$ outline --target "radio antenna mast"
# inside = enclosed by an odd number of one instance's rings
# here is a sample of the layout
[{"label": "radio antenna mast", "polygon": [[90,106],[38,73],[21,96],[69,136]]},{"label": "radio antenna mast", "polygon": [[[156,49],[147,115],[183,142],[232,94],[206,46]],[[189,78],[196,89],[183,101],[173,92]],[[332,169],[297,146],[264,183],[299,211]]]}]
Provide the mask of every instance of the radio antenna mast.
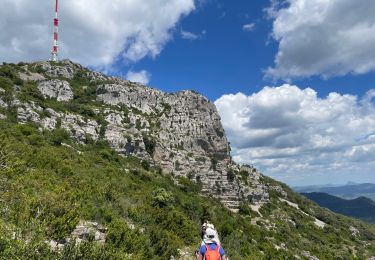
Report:
[{"label": "radio antenna mast", "polygon": [[56,0],[55,9],[55,17],[53,20],[53,28],[54,26],[53,35],[54,38],[53,45],[51,52],[51,60],[54,61],[58,61],[58,28],[59,24],[58,13],[58,0]]}]

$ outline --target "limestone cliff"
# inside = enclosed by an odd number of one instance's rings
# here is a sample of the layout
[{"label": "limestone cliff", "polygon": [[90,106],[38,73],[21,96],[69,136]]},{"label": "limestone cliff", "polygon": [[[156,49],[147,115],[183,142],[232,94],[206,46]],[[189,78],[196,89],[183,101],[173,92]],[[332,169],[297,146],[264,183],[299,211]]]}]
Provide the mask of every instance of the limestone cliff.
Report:
[{"label": "limestone cliff", "polygon": [[[66,129],[80,144],[101,139],[105,140],[120,154],[126,156],[133,155],[149,162],[153,165],[160,167],[163,172],[175,176],[183,176],[201,183],[203,194],[219,198],[225,205],[233,210],[237,210],[241,201],[245,200],[252,204],[256,204],[268,201],[268,190],[273,189],[283,194],[281,187],[269,187],[263,183],[261,174],[254,168],[247,166],[239,166],[231,161],[230,148],[216,108],[207,98],[193,91],[186,90],[175,93],[166,93],[132,82],[91,71],[68,60],[59,63],[43,62],[24,64],[19,72],[19,77],[30,84],[33,94],[46,101],[42,106],[36,101],[18,98],[26,90],[14,85],[14,90],[19,93],[6,102],[0,98],[0,105],[5,109],[8,105],[16,110],[18,123],[33,122],[48,130],[59,128]],[[87,104],[84,110],[75,108],[78,101]]]}]

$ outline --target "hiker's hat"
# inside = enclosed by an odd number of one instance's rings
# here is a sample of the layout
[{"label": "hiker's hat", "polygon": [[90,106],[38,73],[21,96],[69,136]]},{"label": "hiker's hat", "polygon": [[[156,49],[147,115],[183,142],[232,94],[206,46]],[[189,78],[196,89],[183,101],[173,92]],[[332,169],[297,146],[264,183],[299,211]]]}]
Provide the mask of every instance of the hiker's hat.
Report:
[{"label": "hiker's hat", "polygon": [[217,233],[214,229],[210,228],[207,228],[204,235],[204,243],[209,244],[214,243],[218,244],[219,243],[217,235]]}]

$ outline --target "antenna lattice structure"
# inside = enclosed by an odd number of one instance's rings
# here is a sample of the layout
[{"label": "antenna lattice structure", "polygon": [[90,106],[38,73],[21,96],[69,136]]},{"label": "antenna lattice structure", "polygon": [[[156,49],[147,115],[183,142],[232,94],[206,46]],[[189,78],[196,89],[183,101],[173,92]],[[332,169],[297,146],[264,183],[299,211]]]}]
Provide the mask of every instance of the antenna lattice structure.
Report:
[{"label": "antenna lattice structure", "polygon": [[55,17],[53,20],[53,27],[54,25],[53,36],[54,37],[53,46],[51,52],[51,60],[54,61],[58,61],[58,28],[59,24],[58,13],[58,0],[56,0],[55,9]]}]

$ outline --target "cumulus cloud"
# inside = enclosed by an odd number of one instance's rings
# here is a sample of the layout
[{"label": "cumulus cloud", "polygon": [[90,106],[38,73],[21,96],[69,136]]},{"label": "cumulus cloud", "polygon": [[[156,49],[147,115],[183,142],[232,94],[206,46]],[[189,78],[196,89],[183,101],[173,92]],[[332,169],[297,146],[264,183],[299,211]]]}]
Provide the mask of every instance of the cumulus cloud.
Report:
[{"label": "cumulus cloud", "polygon": [[340,75],[351,74],[364,74],[375,70],[375,26],[375,1],[369,0],[291,0],[282,1],[273,0],[272,5],[267,11],[270,17],[274,20],[273,25],[272,36],[279,44],[278,52],[275,58],[275,66],[266,69],[266,76],[278,79],[291,79],[297,77],[305,77],[319,75],[325,78]]},{"label": "cumulus cloud", "polygon": [[296,86],[286,84],[279,87],[266,87],[259,92],[248,96],[242,93],[224,95],[215,102],[221,116],[223,125],[227,133],[233,149],[232,155],[236,161],[253,164],[262,169],[265,173],[285,175],[290,174],[345,173],[353,172],[368,173],[372,172],[375,166],[375,106],[373,102],[375,90],[369,91],[365,97],[361,98],[351,95],[344,95],[336,93],[330,93],[326,98],[319,98],[315,90],[310,88],[302,89]]},{"label": "cumulus cloud", "polygon": [[[155,57],[162,51],[163,47],[171,38],[171,31],[182,17],[195,9],[194,0],[162,0],[144,1],[122,0],[107,1],[97,0],[65,0],[60,2],[60,43],[61,57],[68,58],[84,64],[99,67],[109,66],[116,61],[135,62],[147,56]],[[39,1],[36,5],[34,1],[20,0],[3,0],[0,12],[0,61],[30,61],[38,59],[44,60],[49,58],[49,51],[52,45],[52,29],[53,7],[54,1]]]},{"label": "cumulus cloud", "polygon": [[151,74],[148,72],[144,70],[143,70],[136,72],[131,70],[127,72],[126,78],[129,80],[133,82],[137,82],[146,85],[150,82]]},{"label": "cumulus cloud", "polygon": [[243,31],[250,32],[254,30],[255,28],[255,23],[251,23],[247,24],[244,24],[242,27]]}]

